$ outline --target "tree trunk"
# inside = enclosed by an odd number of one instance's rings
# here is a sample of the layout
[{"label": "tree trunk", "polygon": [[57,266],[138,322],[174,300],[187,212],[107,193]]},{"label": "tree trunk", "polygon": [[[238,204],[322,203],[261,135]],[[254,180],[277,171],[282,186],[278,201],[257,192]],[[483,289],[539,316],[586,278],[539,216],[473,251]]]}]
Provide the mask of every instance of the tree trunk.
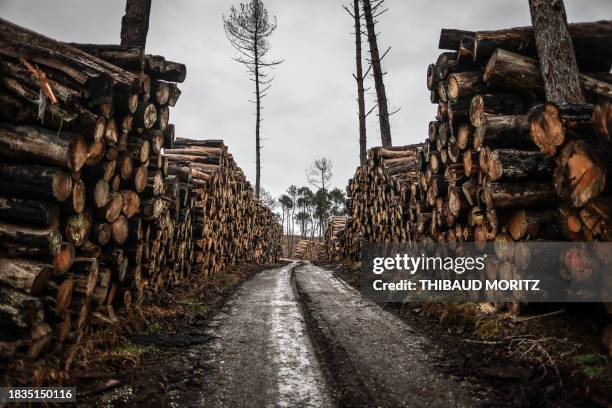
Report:
[{"label": "tree trunk", "polygon": [[537,46],[541,72],[544,84],[547,101],[558,103],[574,103],[578,104],[585,103],[585,98],[582,91],[581,82],[572,40],[567,25],[567,19],[563,0],[529,0],[532,23],[534,29],[535,41]]},{"label": "tree trunk", "polygon": [[144,52],[149,25],[149,19],[151,7],[151,0],[127,0],[126,4],[125,13],[122,18],[121,33],[121,46],[135,46],[141,48]]},{"label": "tree trunk", "polygon": [[[261,156],[260,152],[261,148],[260,143],[260,134],[261,112],[260,76],[259,69],[258,40],[259,42],[258,33],[258,28],[255,29],[254,46],[255,66],[256,103],[256,176],[255,195],[258,200],[260,196],[261,180]],[[259,21],[259,17],[257,15],[257,21]]]},{"label": "tree trunk", "polygon": [[392,146],[392,141],[386,92],[383,77],[383,73],[381,65],[374,20],[370,0],[363,0],[364,16],[365,17],[369,43],[370,47],[371,60],[377,98],[379,114],[379,119],[382,143],[382,146],[387,147]]},{"label": "tree trunk", "polygon": [[356,73],[355,78],[357,83],[358,93],[359,125],[360,164],[363,165],[366,163],[367,155],[366,115],[365,108],[365,96],[363,72],[362,59],[361,19],[360,16],[359,0],[354,0],[353,16],[355,21],[355,34],[356,56]]}]

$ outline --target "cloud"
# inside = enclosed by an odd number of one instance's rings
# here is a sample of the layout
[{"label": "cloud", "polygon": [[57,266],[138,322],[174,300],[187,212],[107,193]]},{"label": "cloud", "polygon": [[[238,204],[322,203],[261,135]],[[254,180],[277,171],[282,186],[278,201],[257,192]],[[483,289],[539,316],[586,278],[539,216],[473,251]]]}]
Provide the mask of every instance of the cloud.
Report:
[{"label": "cloud", "polygon": [[[353,21],[341,7],[342,2],[330,0],[264,0],[271,14],[278,16],[278,29],[271,39],[271,58],[287,60],[272,73],[277,77],[264,103],[262,134],[264,138],[262,184],[276,197],[291,184],[306,184],[304,170],[315,158],[330,157],[334,164],[334,184],[343,189],[358,164],[358,125],[356,113],[356,85],[351,75],[354,69]],[[171,112],[171,121],[177,125],[177,134],[185,137],[223,139],[250,180],[254,180],[254,106],[247,101],[254,90],[242,67],[231,59],[234,53],[223,32],[222,17],[237,0],[174,0],[153,2],[147,50],[187,64],[188,72],[180,102]],[[435,114],[425,84],[426,67],[438,56],[437,43],[440,29],[444,27],[468,29],[497,29],[531,24],[527,0],[465,0],[460,2],[444,0],[387,0],[388,12],[380,17],[380,48],[393,47],[383,64],[388,74],[385,80],[390,106],[403,108],[392,119],[393,140],[396,145],[420,142],[426,137],[428,124]],[[0,13],[4,18],[60,40],[97,43],[115,43],[119,41],[120,24],[125,2],[121,0],[100,1],[86,0],[0,0]],[[612,15],[612,3],[608,0],[591,0],[586,8],[584,0],[565,0],[569,21],[589,21]],[[379,144],[380,137],[375,114],[368,119],[368,143],[370,147]],[[368,94],[367,103],[371,107],[376,97],[372,89]]]}]

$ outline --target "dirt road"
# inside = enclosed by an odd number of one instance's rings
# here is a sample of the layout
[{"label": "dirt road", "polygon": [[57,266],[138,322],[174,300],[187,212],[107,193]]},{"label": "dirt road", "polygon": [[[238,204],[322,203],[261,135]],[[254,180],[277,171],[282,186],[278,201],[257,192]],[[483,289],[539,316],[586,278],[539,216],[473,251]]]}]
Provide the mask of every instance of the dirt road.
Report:
[{"label": "dirt road", "polygon": [[203,393],[202,400],[204,406],[229,407],[320,407],[335,406],[313,348],[290,276],[297,264],[291,264],[283,268],[264,271],[245,283],[229,302],[230,308],[228,313],[221,316],[219,327],[210,333],[219,338],[211,347],[214,353],[211,363],[215,369],[211,394]]},{"label": "dirt road", "polygon": [[207,348],[211,353],[207,386],[200,393],[202,406],[233,407],[277,407],[380,406],[422,407],[427,406],[463,407],[480,405],[471,389],[465,384],[446,378],[432,369],[437,356],[428,347],[428,342],[403,322],[374,304],[361,298],[360,294],[336,278],[329,272],[309,264],[294,263],[282,268],[264,271],[243,285],[229,302],[227,312],[218,315],[210,332],[218,339]]}]

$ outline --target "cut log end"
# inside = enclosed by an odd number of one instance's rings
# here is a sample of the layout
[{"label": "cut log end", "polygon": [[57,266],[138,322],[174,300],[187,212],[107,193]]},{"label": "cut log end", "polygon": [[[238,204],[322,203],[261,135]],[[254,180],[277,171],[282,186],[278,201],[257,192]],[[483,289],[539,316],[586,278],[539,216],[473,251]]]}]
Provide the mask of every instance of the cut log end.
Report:
[{"label": "cut log end", "polygon": [[71,175],[69,173],[61,171],[57,171],[53,174],[52,185],[53,195],[58,201],[63,202],[67,200],[70,196],[72,192],[73,183]]},{"label": "cut log end", "polygon": [[565,139],[565,133],[558,107],[553,103],[546,102],[543,106],[530,112],[529,118],[530,132],[531,140],[539,147],[541,152],[551,155],[555,154],[558,147],[564,143]]},{"label": "cut log end", "polygon": [[80,213],[85,209],[86,199],[86,189],[85,184],[82,180],[78,180],[73,183],[72,196],[72,206],[75,212]]},{"label": "cut log end", "polygon": [[59,246],[58,250],[54,257],[53,264],[55,271],[60,274],[66,273],[70,268],[73,264],[75,257],[75,250],[74,246],[70,243],[66,242],[62,242]]}]

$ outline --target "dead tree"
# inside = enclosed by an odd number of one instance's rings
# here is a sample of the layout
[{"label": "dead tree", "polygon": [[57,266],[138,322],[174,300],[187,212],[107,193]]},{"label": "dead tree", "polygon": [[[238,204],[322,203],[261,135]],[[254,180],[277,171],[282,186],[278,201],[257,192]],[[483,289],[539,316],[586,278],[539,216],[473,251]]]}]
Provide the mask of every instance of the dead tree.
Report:
[{"label": "dead tree", "polygon": [[327,189],[333,177],[333,173],[332,171],[333,165],[330,159],[323,157],[323,158],[315,160],[307,170],[306,168],[306,175],[308,183],[318,189],[314,196],[315,205],[316,207],[318,201],[319,234],[322,238],[325,213],[328,201],[328,193]]},{"label": "dead tree", "polygon": [[261,122],[261,101],[266,95],[266,91],[270,88],[273,78],[269,79],[263,69],[278,65],[283,61],[273,61],[269,62],[264,59],[270,48],[268,40],[277,27],[276,16],[271,23],[269,19],[268,12],[261,0],[251,0],[248,4],[241,3],[239,8],[232,6],[228,17],[223,16],[225,30],[227,38],[238,53],[234,60],[246,66],[255,84],[255,101],[250,101],[256,104],[256,127],[255,131],[256,141],[256,184],[255,191],[258,199],[260,194],[261,160],[260,126]]},{"label": "dead tree", "polygon": [[377,17],[384,13],[387,9],[379,10],[384,3],[384,0],[376,0],[372,3],[371,0],[362,0],[364,16],[366,23],[367,34],[370,50],[371,63],[377,96],[377,100],[379,113],[379,119],[382,143],[383,148],[392,146],[392,142],[387,97],[383,77],[384,74],[381,65],[381,61],[387,53],[385,52],[381,57],[379,52],[375,25]]},{"label": "dead tree", "polygon": [[363,72],[362,57],[361,21],[361,13],[359,5],[359,0],[354,0],[353,8],[352,12],[346,5],[344,8],[347,12],[354,19],[355,35],[356,57],[356,72],[353,76],[357,83],[358,104],[359,130],[360,164],[364,165],[366,161],[367,147],[366,122],[365,101],[364,76]]},{"label": "dead tree", "polygon": [[529,0],[532,21],[546,96],[547,101],[558,103],[585,103],[585,98],[581,86],[581,82],[572,40],[568,30],[566,13],[563,0]]},{"label": "dead tree", "polygon": [[149,19],[151,7],[151,0],[127,0],[126,5],[125,14],[122,18],[121,35],[121,46],[133,46],[138,47],[144,50],[149,27]]}]

